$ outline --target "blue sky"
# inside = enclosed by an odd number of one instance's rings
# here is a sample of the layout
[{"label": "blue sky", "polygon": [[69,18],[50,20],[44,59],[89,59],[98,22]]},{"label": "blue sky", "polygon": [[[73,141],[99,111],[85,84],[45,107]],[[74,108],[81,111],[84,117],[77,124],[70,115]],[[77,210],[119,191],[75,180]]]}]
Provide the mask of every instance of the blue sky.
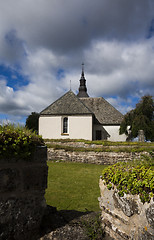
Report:
[{"label": "blue sky", "polygon": [[28,0],[6,0],[0,2],[0,123],[8,121],[9,122],[24,124],[27,116],[32,112],[39,112],[65,93],[70,89],[70,79],[71,81],[71,89],[76,93],[78,92],[79,82],[81,71],[81,63],[85,62],[85,75],[87,82],[88,94],[92,97],[103,97],[124,114],[133,108],[143,95],[149,94],[154,96],[154,0],[89,0],[49,0],[51,1],[36,0],[32,1]]},{"label": "blue sky", "polygon": [[15,69],[11,69],[11,67],[7,66],[6,66],[2,64],[1,66],[0,64],[0,79],[5,79],[7,83],[7,86],[12,88],[15,90],[13,91],[18,91],[18,90],[20,87],[28,85],[29,81],[28,76],[21,75],[23,74],[19,72],[22,70],[20,69],[17,65]]}]

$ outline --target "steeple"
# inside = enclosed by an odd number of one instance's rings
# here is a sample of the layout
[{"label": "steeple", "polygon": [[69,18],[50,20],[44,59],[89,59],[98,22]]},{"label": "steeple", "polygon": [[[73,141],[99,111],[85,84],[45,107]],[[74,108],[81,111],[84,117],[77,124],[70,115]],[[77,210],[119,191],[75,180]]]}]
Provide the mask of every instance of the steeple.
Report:
[{"label": "steeple", "polygon": [[76,95],[80,98],[89,97],[88,93],[87,95],[86,81],[85,77],[84,76],[84,63],[82,63],[82,71],[80,80],[79,93]]}]

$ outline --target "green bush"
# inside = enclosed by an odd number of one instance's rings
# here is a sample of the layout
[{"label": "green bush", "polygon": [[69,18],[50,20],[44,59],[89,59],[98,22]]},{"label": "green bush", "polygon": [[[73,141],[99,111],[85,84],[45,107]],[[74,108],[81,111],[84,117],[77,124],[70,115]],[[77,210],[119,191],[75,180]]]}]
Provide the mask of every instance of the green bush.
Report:
[{"label": "green bush", "polygon": [[102,178],[105,182],[106,185],[109,190],[113,188],[114,184],[117,188],[119,196],[124,196],[124,192],[126,194],[133,194],[133,195],[137,194],[139,195],[142,202],[149,202],[154,193],[154,171],[151,163],[154,161],[146,159],[139,162],[140,161],[135,161],[132,163],[118,163],[107,168],[103,170],[102,174]]},{"label": "green bush", "polygon": [[31,131],[25,128],[21,127],[17,127],[13,125],[8,125],[4,126],[1,126],[0,129],[0,158],[8,158],[13,157],[20,158],[29,159],[34,151],[35,147],[38,146],[44,145],[42,138]]}]

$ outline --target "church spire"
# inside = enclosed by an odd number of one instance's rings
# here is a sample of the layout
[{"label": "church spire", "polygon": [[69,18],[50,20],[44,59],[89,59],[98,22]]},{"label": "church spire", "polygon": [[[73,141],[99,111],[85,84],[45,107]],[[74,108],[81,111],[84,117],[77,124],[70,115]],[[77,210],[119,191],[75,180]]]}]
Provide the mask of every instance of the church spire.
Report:
[{"label": "church spire", "polygon": [[81,76],[85,77],[84,76],[84,63],[82,63],[82,72]]},{"label": "church spire", "polygon": [[76,95],[80,98],[85,97],[89,97],[88,93],[87,95],[86,81],[85,77],[84,76],[84,63],[82,63],[82,71],[80,80],[79,93]]}]

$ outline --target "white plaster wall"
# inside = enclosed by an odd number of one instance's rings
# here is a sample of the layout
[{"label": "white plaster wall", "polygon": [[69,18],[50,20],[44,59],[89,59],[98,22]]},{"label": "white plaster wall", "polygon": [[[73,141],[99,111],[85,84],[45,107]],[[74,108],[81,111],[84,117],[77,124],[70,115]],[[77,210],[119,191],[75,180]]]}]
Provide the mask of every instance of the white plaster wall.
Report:
[{"label": "white plaster wall", "polygon": [[60,135],[61,131],[61,117],[59,116],[51,117],[53,116],[48,117],[43,116],[39,117],[39,134],[43,136],[42,137],[46,139],[46,138],[53,139],[51,138],[55,139],[58,139]]},{"label": "white plaster wall", "polygon": [[39,134],[42,135],[43,138],[56,139],[64,138],[77,139],[83,139],[92,140],[92,116],[65,116],[68,117],[68,134],[63,134],[62,131],[62,116],[41,116],[39,119]]},{"label": "white plaster wall", "polygon": [[110,141],[126,141],[126,135],[125,134],[119,135],[119,130],[120,126],[103,126],[108,133],[109,133],[110,137],[107,139]]},{"label": "white plaster wall", "polygon": [[81,139],[92,140],[92,116],[70,116],[69,119],[69,135],[71,139]]}]

